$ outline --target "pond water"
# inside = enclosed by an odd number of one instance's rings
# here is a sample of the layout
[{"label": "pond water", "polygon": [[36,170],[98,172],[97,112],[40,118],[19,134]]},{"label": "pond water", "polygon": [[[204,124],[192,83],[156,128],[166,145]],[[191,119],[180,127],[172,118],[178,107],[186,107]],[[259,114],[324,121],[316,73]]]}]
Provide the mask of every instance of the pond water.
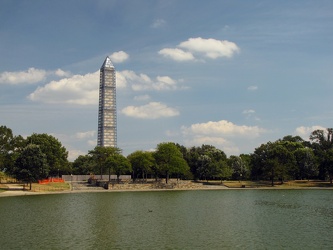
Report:
[{"label": "pond water", "polygon": [[174,191],[152,192],[108,192],[57,194],[0,198],[0,249],[164,249],[333,249],[333,195],[332,190],[208,190],[206,191]]}]

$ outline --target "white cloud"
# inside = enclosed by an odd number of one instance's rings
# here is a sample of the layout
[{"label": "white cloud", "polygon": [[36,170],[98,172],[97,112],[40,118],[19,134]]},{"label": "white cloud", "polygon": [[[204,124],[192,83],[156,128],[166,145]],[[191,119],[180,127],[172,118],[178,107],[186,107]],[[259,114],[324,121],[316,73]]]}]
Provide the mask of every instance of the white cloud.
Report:
[{"label": "white cloud", "polygon": [[[97,104],[98,102],[99,71],[98,71],[84,75],[75,75],[59,80],[55,80],[48,83],[45,86],[39,87],[32,93],[28,97],[28,99],[38,102],[55,104],[60,103],[87,105]],[[165,90],[173,90],[186,88],[178,86],[177,81],[168,76],[157,76],[155,80],[152,80],[147,74],[137,74],[133,71],[125,70],[116,73],[116,81],[117,89],[123,88],[129,85],[135,91],[154,90],[158,91]],[[57,75],[67,75],[68,73],[57,69]]]},{"label": "white cloud", "polygon": [[221,137],[220,137],[200,136],[198,136],[193,138],[187,139],[185,141],[185,145],[189,147],[196,146],[200,146],[204,144],[207,145],[212,145],[222,150],[228,155],[239,155],[240,151],[240,149],[231,142]]},{"label": "white cloud", "polygon": [[315,126],[307,127],[303,126],[297,127],[295,131],[295,134],[300,136],[305,140],[309,139],[310,134],[314,131],[317,130],[325,130],[326,132],[326,128],[325,128],[321,126],[317,125]]},{"label": "white cloud", "polygon": [[166,21],[163,19],[158,19],[154,20],[154,21],[151,26],[153,28],[158,28],[163,26],[166,25]]},{"label": "white cloud", "polygon": [[251,109],[246,109],[248,110],[245,110],[241,113],[246,116],[247,119],[251,119],[250,118],[255,120],[258,121],[261,119],[255,116],[256,113],[255,110]]},{"label": "white cloud", "polygon": [[189,127],[182,126],[182,131],[184,135],[199,135],[204,136],[208,135],[213,136],[221,136],[234,137],[253,138],[258,137],[261,133],[265,132],[265,130],[256,126],[246,126],[244,125],[240,126],[226,120],[222,120],[217,122],[210,121],[206,123],[201,123],[193,124]]},{"label": "white cloud", "polygon": [[54,71],[54,74],[59,77],[67,77],[71,76],[71,73],[68,71],[64,71],[60,69],[56,69],[58,70]]},{"label": "white cloud", "polygon": [[67,71],[64,71],[60,69],[58,69],[54,71],[48,71],[41,69],[36,69],[32,67],[25,71],[23,71],[7,72],[7,71],[0,74],[0,83],[11,84],[13,85],[18,84],[32,84],[40,82],[46,80],[47,76],[67,77],[71,75],[71,73]]},{"label": "white cloud", "polygon": [[176,61],[185,61],[196,60],[194,53],[198,57],[204,56],[211,59],[215,59],[221,57],[225,57],[230,58],[236,53],[240,51],[239,47],[233,42],[225,40],[218,40],[211,38],[207,39],[199,37],[195,38],[190,38],[186,41],[181,42],[177,47],[180,48],[165,48],[159,51],[159,54],[172,59]]},{"label": "white cloud", "polygon": [[231,57],[236,53],[240,51],[239,47],[234,43],[226,40],[221,40],[211,39],[213,38],[206,39],[199,37],[197,38],[190,38],[186,41],[182,42],[178,45],[180,47],[188,50],[192,52],[196,52],[204,54],[204,56],[209,57],[207,58],[215,59],[219,57],[226,57],[230,58]]},{"label": "white cloud", "polygon": [[246,115],[250,115],[255,113],[255,110],[249,109],[248,110],[244,110],[242,113]]},{"label": "white cloud", "polygon": [[88,140],[88,145],[93,146],[93,147],[97,145],[97,139],[93,139],[95,140]]},{"label": "white cloud", "polygon": [[170,58],[176,61],[186,61],[195,60],[195,58],[191,52],[187,52],[177,48],[164,48],[158,52],[159,54],[165,57]]},{"label": "white cloud", "polygon": [[[183,126],[181,129],[185,144],[188,146],[200,146],[204,144],[212,145],[224,151],[228,155],[237,155],[240,153],[240,149],[235,145],[235,141],[241,141],[243,146],[243,144],[251,143],[253,139],[259,137],[262,133],[266,132],[265,129],[260,128],[256,126],[240,126],[233,123],[225,120],[214,122],[210,121],[205,123],[201,123],[193,124],[189,127]],[[227,138],[232,138],[232,140],[228,140]]]},{"label": "white cloud", "polygon": [[150,96],[148,95],[139,95],[141,96],[136,96],[135,95],[134,100],[139,101],[146,101],[150,99]]},{"label": "white cloud", "polygon": [[82,151],[73,149],[72,150],[68,150],[68,159],[69,161],[73,161],[79,157],[81,155],[86,155],[86,153]]},{"label": "white cloud", "polygon": [[7,71],[0,74],[0,83],[13,84],[20,84],[25,83],[29,84],[36,83],[42,81],[46,78],[47,74],[47,72],[46,71],[41,69],[29,68],[29,69],[25,71],[7,72]]},{"label": "white cloud", "polygon": [[119,52],[115,52],[111,55],[110,56],[110,60],[111,58],[112,62],[117,63],[121,63],[125,61],[129,58],[129,56],[126,52],[122,51],[117,51]]},{"label": "white cloud", "polygon": [[93,131],[78,132],[75,134],[75,138],[80,139],[84,139],[94,137],[96,135],[96,131],[92,130]]},{"label": "white cloud", "polygon": [[122,109],[121,112],[122,113],[127,116],[144,119],[155,119],[165,117],[170,117],[177,116],[179,115],[179,111],[173,108],[171,108],[159,102],[150,102],[149,104],[141,106],[129,106]]},{"label": "white cloud", "polygon": [[250,91],[255,91],[259,88],[256,86],[249,86],[247,89]]},{"label": "white cloud", "polygon": [[117,87],[119,87],[119,81],[122,86],[125,86],[130,85],[132,89],[132,90],[136,91],[153,90],[159,91],[166,90],[171,90],[181,89],[185,88],[183,87],[178,86],[178,82],[170,77],[168,76],[157,76],[155,80],[151,79],[148,75],[144,74],[137,74],[133,71],[127,70],[125,70],[118,73],[117,74]]},{"label": "white cloud", "polygon": [[74,75],[69,78],[64,78],[58,81],[52,81],[44,86],[43,87],[39,87],[32,93],[28,97],[30,100],[39,102],[48,103],[63,103],[84,105],[97,104],[98,102],[98,97],[99,71],[95,72],[84,75]]}]

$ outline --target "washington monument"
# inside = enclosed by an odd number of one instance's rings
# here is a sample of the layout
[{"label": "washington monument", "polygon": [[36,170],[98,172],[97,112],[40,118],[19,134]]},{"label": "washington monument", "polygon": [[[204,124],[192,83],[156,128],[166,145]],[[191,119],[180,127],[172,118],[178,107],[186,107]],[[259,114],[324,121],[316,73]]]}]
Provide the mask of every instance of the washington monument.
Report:
[{"label": "washington monument", "polygon": [[109,57],[106,58],[100,70],[99,100],[98,126],[98,135],[97,146],[108,147],[117,147],[117,125],[116,94],[116,74],[115,69]]}]

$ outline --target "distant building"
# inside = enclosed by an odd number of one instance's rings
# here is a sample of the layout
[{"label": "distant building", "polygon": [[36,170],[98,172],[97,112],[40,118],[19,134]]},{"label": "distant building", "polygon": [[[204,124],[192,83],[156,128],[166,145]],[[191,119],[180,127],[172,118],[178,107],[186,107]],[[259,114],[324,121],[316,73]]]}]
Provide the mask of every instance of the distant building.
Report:
[{"label": "distant building", "polygon": [[115,69],[109,57],[106,58],[100,70],[99,100],[98,126],[98,135],[97,146],[108,147],[117,147],[117,121],[116,98],[116,74]]}]

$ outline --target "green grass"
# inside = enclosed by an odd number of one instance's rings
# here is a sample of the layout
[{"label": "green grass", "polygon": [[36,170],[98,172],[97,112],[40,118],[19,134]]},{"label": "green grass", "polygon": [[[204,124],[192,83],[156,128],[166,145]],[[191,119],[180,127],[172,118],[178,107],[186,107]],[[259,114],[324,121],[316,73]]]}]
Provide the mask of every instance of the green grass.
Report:
[{"label": "green grass", "polygon": [[[321,188],[326,188],[333,187],[328,181],[306,180],[298,180],[294,181],[286,181],[282,184],[279,182],[274,182],[274,186],[273,188]],[[243,184],[247,188],[267,188],[272,187],[271,185],[271,181],[240,181],[242,182],[236,181],[223,181],[224,185],[230,188],[241,188]]]},{"label": "green grass", "polygon": [[[70,186],[69,183],[64,183],[50,182],[52,183],[44,184],[32,183],[32,191],[39,192],[46,192],[63,191],[70,190]],[[28,189],[29,189],[29,185],[25,187]]]},{"label": "green grass", "polygon": [[0,192],[3,192],[7,190],[7,186],[3,184],[0,184]]}]

